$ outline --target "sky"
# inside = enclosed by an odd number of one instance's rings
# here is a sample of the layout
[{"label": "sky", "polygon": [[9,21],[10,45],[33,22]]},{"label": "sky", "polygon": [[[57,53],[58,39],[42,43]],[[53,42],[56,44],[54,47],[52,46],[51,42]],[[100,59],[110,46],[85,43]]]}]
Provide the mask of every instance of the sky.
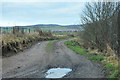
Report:
[{"label": "sky", "polygon": [[56,24],[65,25],[78,24],[82,23],[80,21],[80,14],[82,11],[84,7],[85,2],[2,2],[2,4],[0,4],[2,6],[1,13],[1,17],[0,26],[5,26],[26,25],[43,24]]},{"label": "sky", "polygon": [[50,0],[52,1],[44,0],[24,0],[24,3],[23,0],[2,0],[0,3],[0,26],[21,26],[26,25],[43,24],[54,24],[65,25],[82,24],[80,18],[80,17],[82,13],[83,8],[84,10],[85,3],[86,1],[89,2],[90,0],[73,0],[75,1],[71,0]]}]

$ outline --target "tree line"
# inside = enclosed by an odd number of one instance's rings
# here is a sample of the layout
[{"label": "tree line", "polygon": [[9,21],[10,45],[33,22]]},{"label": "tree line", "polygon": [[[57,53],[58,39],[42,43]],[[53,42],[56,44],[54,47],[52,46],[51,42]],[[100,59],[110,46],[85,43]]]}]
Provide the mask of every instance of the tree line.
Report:
[{"label": "tree line", "polygon": [[97,48],[98,50],[102,52],[107,53],[107,46],[108,44],[111,48],[116,54],[120,59],[120,2],[93,2],[91,3],[86,3],[85,8],[83,11],[81,19],[83,24],[84,24],[84,28],[81,32],[81,36],[84,41],[85,45],[85,47],[89,47],[93,49]]}]

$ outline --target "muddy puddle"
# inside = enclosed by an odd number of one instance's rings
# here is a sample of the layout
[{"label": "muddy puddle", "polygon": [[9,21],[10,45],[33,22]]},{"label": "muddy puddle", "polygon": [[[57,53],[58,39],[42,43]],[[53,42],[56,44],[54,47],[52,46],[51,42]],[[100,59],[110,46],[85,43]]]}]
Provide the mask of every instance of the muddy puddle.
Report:
[{"label": "muddy puddle", "polygon": [[61,78],[68,74],[68,73],[72,71],[72,69],[68,68],[53,68],[49,69],[46,73],[45,78]]}]

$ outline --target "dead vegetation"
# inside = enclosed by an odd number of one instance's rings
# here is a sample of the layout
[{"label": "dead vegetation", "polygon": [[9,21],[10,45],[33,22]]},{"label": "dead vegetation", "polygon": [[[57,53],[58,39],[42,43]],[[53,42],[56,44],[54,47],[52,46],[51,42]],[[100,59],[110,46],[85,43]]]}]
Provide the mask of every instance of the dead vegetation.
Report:
[{"label": "dead vegetation", "polygon": [[119,64],[118,63],[119,59],[117,55],[115,54],[114,50],[112,50],[110,46],[107,44],[106,43],[107,47],[107,50],[105,54],[105,52],[101,52],[96,48],[92,49],[94,48],[91,48],[91,46],[87,46],[83,39],[80,38],[75,40],[81,45],[79,46],[82,46],[88,50],[89,51],[98,55],[102,56],[106,56],[106,57],[103,61],[103,62],[107,62],[111,64],[111,65],[115,65],[118,66]]},{"label": "dead vegetation", "polygon": [[[83,32],[82,30],[80,36],[83,40],[82,39],[82,44],[86,49],[91,50],[96,50],[97,52],[101,52],[101,55],[106,56],[107,56],[108,61],[112,64],[118,65],[118,63],[120,58],[119,54],[120,55],[119,39],[118,35],[119,37],[119,26],[118,21],[119,23],[119,18],[118,18],[120,15],[119,16],[120,11],[118,7],[120,6],[120,3],[118,2],[101,2],[103,1],[99,2],[87,3],[83,12],[84,14],[82,16],[82,20],[83,24],[85,24]],[[114,62],[114,60],[117,60],[117,62]]]},{"label": "dead vegetation", "polygon": [[40,34],[36,32],[37,33],[23,34],[2,34],[2,44],[1,42],[2,48],[2,56],[9,56],[14,53],[18,53],[19,51],[23,51],[25,49],[30,47],[34,44],[39,41],[48,40],[53,40],[58,38],[53,37],[52,34],[51,34],[48,32],[42,32],[42,35],[40,35]]},{"label": "dead vegetation", "polygon": [[91,47],[86,47],[83,39],[79,38],[73,39],[77,42],[76,43],[80,44],[78,45],[80,46],[84,46],[82,47],[86,49],[86,53],[87,52],[93,53],[89,55],[88,58],[94,61],[97,61],[97,58],[99,60],[100,56],[102,60],[99,61],[98,62],[98,63],[102,63],[104,70],[105,76],[109,78],[116,78],[120,79],[120,71],[119,62],[119,58],[115,53],[115,51],[111,48],[109,44],[105,44],[107,45],[107,52],[106,53],[104,52],[100,52],[97,48],[95,49],[91,49]]},{"label": "dead vegetation", "polygon": [[2,46],[2,56],[10,56],[24,50],[25,49],[29,48],[34,44],[39,41],[54,40],[61,39],[65,39],[70,37],[74,37],[70,35],[62,36],[51,35],[53,34],[49,31],[43,32],[42,30],[38,29],[35,30],[37,31],[33,33],[21,34],[23,33],[15,34],[2,34],[1,44]]}]

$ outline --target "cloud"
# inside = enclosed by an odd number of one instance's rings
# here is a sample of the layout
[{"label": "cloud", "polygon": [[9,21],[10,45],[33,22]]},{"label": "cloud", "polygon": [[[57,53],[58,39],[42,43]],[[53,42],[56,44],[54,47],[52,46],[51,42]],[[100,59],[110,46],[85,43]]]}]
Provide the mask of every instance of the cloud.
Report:
[{"label": "cloud", "polygon": [[[81,3],[76,3],[69,5],[69,6],[58,9],[52,11],[62,14],[69,14],[74,15],[80,13],[83,7],[84,7],[84,3],[80,2]],[[69,4],[69,3],[68,2],[68,4]]]},{"label": "cloud", "polygon": [[91,0],[23,0],[25,1],[21,0],[0,0],[3,2],[80,2],[93,1]]},{"label": "cloud", "polygon": [[84,3],[80,2],[79,3],[77,2],[56,2],[52,3],[44,2],[36,2],[38,3],[34,2],[35,3],[27,2],[23,3],[23,2],[18,3],[14,2],[4,2],[2,6],[3,11],[2,9],[3,16],[2,14],[3,19],[1,24],[7,25],[11,25],[14,24],[12,25],[20,24],[18,25],[28,24],[45,23],[53,23],[66,24],[70,24],[77,23],[77,22],[79,18],[79,14],[83,8],[84,7]]},{"label": "cloud", "polygon": [[[1,0],[1,2],[100,2],[101,0]],[[112,2],[116,2],[120,1],[120,0],[103,0],[101,1],[107,2],[105,1],[109,2],[107,1]]]}]

